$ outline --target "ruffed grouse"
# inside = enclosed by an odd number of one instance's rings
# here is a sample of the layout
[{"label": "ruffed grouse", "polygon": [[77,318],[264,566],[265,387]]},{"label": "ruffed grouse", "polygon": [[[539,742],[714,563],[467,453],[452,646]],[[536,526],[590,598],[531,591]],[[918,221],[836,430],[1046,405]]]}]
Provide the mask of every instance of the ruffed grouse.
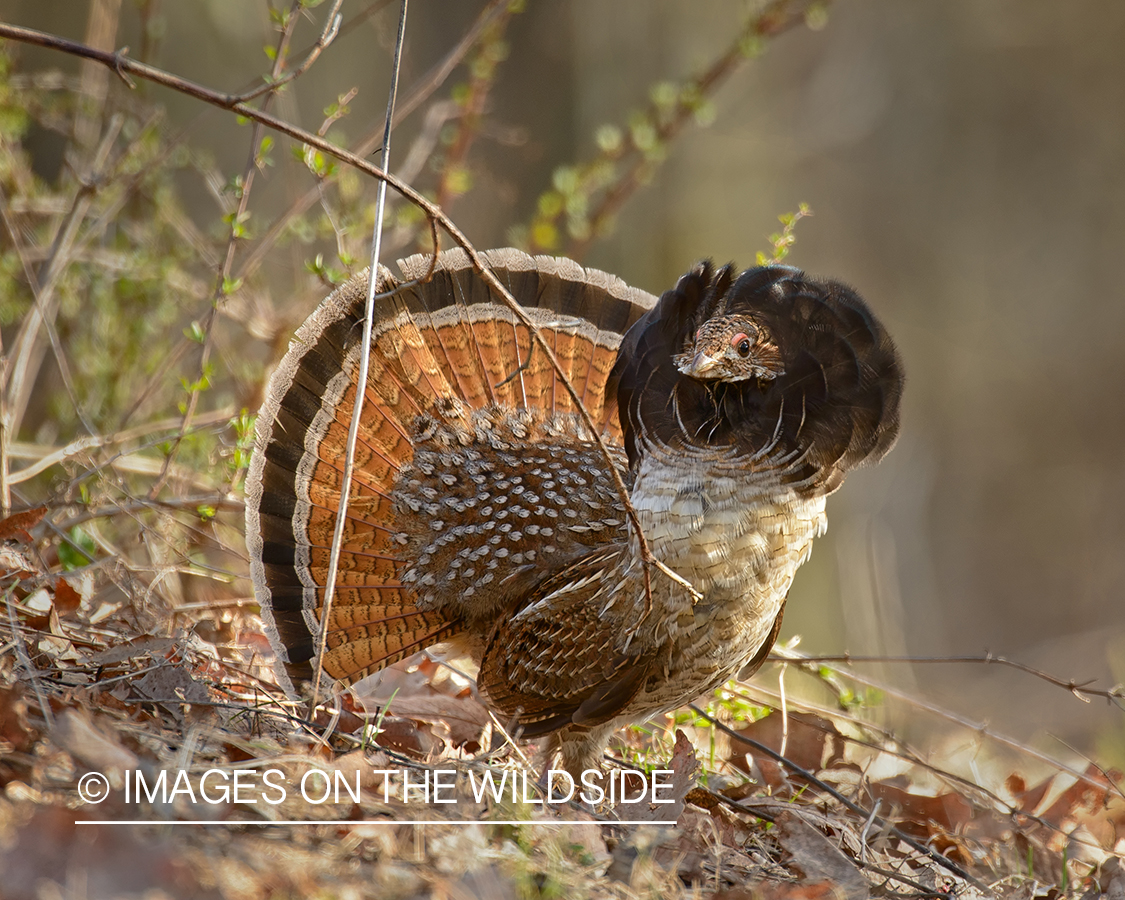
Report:
[{"label": "ruffed grouse", "polygon": [[[504,721],[516,720],[525,737],[550,735],[546,750],[573,774],[596,766],[614,728],[684,705],[763,661],[777,635],[790,582],[826,525],[825,500],[852,468],[882,456],[895,440],[903,378],[897,353],[885,330],[851,289],[780,265],[735,272],[700,263],[658,300],[603,273],[563,260],[501,250],[485,254],[491,268],[536,321],[612,450],[654,556],[693,586],[701,598],[653,567],[647,598],[639,547],[605,462],[543,353],[534,349],[527,329],[494,298],[460,251],[442,253],[430,282],[403,286],[383,270],[353,488],[322,667],[328,677],[348,684],[435,642],[454,641],[480,662],[478,687]],[[287,690],[311,679],[349,420],[354,403],[366,277],[361,275],[331,294],[304,324],[269,384],[247,486],[247,534],[253,581]],[[423,276],[430,260],[419,255],[399,264],[406,283]]]}]

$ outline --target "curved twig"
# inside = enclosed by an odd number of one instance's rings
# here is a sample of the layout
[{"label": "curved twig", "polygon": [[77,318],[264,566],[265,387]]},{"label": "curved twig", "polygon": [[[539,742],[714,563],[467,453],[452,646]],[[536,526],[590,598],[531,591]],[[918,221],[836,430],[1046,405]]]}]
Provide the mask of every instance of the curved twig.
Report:
[{"label": "curved twig", "polygon": [[0,23],[0,36],[90,59],[173,89],[215,106],[234,112],[320,150],[380,181],[420,208],[447,233],[466,253],[474,269],[491,290],[529,330],[550,363],[592,437],[610,472],[627,517],[638,540],[644,578],[645,608],[641,621],[650,613],[652,604],[650,570],[653,566],[687,590],[695,600],[701,596],[693,586],[654,557],[622,477],[601,435],[550,346],[535,324],[511,294],[484,263],[478,252],[461,230],[441,209],[416,190],[385,170],[315,134],[240,101],[238,95],[223,94],[155,67],[132,60],[119,54],[97,50],[84,44],[32,29]]}]

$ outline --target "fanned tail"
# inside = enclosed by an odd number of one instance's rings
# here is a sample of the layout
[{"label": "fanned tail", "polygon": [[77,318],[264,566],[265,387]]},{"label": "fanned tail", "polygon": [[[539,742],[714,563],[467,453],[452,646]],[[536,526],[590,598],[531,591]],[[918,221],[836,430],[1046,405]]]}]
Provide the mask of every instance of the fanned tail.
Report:
[{"label": "fanned tail", "polygon": [[[351,683],[423,648],[459,634],[464,624],[445,610],[419,609],[412,589],[398,580],[409,562],[395,528],[394,488],[397,476],[414,458],[412,435],[416,418],[451,400],[474,410],[490,406],[568,413],[576,408],[542,350],[534,347],[529,329],[499,303],[460,250],[441,253],[428,283],[404,285],[425,275],[431,258],[419,255],[400,262],[401,280],[382,270],[374,320],[370,368],[356,449],[354,474],[322,666],[328,678]],[[270,381],[257,426],[257,439],[246,487],[246,524],[252,577],[268,633],[281,664],[278,674],[288,692],[312,678],[349,425],[355,400],[367,282],[365,273],[338,289],[305,321]],[[621,443],[615,398],[605,388],[622,334],[656,299],[604,273],[584,269],[569,261],[502,250],[484,254],[487,264],[535,321],[601,433],[611,444]]]}]

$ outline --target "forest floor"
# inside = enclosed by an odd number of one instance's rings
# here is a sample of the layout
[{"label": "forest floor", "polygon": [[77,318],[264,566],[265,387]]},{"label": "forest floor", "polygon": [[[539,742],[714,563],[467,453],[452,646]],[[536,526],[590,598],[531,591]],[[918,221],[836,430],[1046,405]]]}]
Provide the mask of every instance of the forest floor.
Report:
[{"label": "forest floor", "polygon": [[975,783],[913,753],[851,708],[816,709],[791,697],[784,708],[749,685],[730,683],[701,709],[622,732],[608,762],[614,803],[590,790],[563,803],[569,785],[558,775],[551,796],[542,791],[532,747],[511,742],[478,699],[462,664],[420,656],[395,668],[369,695],[369,714],[348,694],[321,705],[311,721],[271,683],[268,649],[251,606],[233,603],[189,633],[127,604],[100,605],[89,575],[36,572],[30,553],[20,553],[28,520],[0,523],[6,542],[5,573],[41,583],[35,591],[9,590],[0,639],[0,898],[41,898],[512,897],[705,897],[709,898],[918,897],[1121,897],[1125,886],[1121,857],[1125,809],[1118,772],[1058,770],[1032,785],[1013,770],[996,784]]}]

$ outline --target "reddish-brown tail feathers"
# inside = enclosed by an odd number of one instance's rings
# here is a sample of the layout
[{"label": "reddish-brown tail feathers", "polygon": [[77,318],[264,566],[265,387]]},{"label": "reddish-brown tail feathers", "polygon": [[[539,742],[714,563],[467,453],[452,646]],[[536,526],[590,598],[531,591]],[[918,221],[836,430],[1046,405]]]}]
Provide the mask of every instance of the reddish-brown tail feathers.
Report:
[{"label": "reddish-brown tail feathers", "polygon": [[[406,562],[394,537],[393,491],[397,473],[413,458],[412,422],[442,399],[455,398],[474,408],[495,405],[567,412],[574,406],[543,352],[534,350],[528,329],[495,299],[460,250],[442,253],[430,282],[407,286],[376,300],[370,369],[356,451],[356,464],[323,663],[325,676],[349,683],[459,632],[461,624],[440,613],[417,609],[412,593],[397,580]],[[354,404],[367,279],[362,274],[331,294],[303,324],[271,379],[257,425],[257,439],[246,487],[246,525],[252,577],[270,639],[279,658],[278,675],[287,691],[312,678],[330,550],[339,500],[347,434]],[[484,254],[487,264],[535,320],[592,417],[612,443],[621,443],[615,404],[604,391],[622,334],[656,299],[604,273],[584,269],[571,261],[500,249]],[[382,270],[380,288],[385,293],[426,274],[430,258],[418,255],[400,263],[401,280]]]}]

